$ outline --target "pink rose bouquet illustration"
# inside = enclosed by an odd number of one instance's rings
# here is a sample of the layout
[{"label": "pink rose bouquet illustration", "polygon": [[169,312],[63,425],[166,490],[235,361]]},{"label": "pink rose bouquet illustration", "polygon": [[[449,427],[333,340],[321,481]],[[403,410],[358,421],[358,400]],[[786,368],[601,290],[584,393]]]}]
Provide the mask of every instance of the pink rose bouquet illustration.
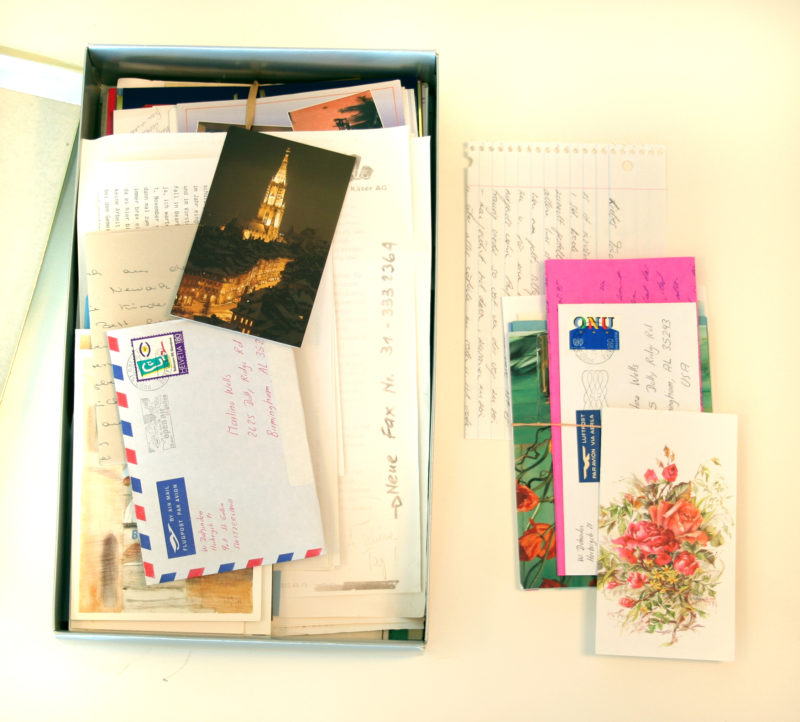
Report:
[{"label": "pink rose bouquet illustration", "polygon": [[720,463],[716,458],[700,465],[692,478],[682,477],[671,450],[665,446],[663,460],[657,461],[656,468],[647,469],[642,478],[635,475],[623,480],[628,491],[600,509],[601,544],[598,568],[598,586],[608,598],[617,601],[619,608],[615,615],[623,628],[635,633],[664,634],[667,646],[678,642],[681,633],[698,628],[715,603],[716,587],[725,570],[719,552],[731,535],[732,520],[724,505],[725,486],[714,468]]}]

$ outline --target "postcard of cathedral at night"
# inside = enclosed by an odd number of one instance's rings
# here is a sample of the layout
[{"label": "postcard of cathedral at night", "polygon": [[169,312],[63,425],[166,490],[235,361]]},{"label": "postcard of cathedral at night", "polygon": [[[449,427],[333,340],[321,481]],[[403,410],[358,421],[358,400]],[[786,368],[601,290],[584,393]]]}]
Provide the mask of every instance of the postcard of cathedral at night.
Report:
[{"label": "postcard of cathedral at night", "polygon": [[235,128],[228,132],[171,313],[294,346],[301,345],[356,158],[274,136]]}]

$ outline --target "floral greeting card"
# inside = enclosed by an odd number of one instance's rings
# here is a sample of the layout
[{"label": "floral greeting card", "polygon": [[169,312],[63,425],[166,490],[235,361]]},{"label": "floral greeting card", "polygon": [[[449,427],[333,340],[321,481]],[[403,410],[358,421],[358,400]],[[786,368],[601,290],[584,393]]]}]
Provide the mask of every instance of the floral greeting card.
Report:
[{"label": "floral greeting card", "polygon": [[597,599],[596,653],[605,654],[729,661],[734,657],[735,554],[735,520],[737,461],[737,419],[734,415],[607,408],[602,410],[603,444],[600,478],[598,590]]}]

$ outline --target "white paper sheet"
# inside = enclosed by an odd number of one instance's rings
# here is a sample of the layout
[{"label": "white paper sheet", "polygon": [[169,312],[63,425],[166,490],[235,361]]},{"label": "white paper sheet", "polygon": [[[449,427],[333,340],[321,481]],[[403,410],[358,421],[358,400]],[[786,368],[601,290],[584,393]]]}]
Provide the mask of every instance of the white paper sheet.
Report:
[{"label": "white paper sheet", "polygon": [[[0,168],[3,180],[3,192],[0,198],[0,213],[4,219],[3,232],[0,236],[0,253],[4,261],[0,275],[5,297],[3,316],[0,322],[0,400],[16,352],[36,284],[67,171],[80,115],[78,105],[28,93],[33,87],[44,93],[57,92],[69,87],[69,80],[78,76],[74,73],[0,55],[0,80],[11,88],[22,78],[31,82],[19,92],[0,87]],[[32,72],[37,82],[26,76]],[[61,82],[53,82],[53,78],[59,78]]]},{"label": "white paper sheet", "polygon": [[[421,588],[420,484],[416,357],[417,331],[415,316],[415,264],[412,232],[408,138],[405,129],[329,133],[324,146],[342,152],[358,152],[361,160],[346,199],[332,249],[334,264],[344,442],[344,475],[341,480],[342,540],[342,566],[325,577],[283,574],[282,598],[311,593],[324,596],[380,589],[394,593],[418,592]],[[306,143],[302,133],[294,136]]]},{"label": "white paper sheet", "polygon": [[465,362],[464,437],[509,439],[509,412],[504,391],[501,297],[544,293],[543,261],[552,258],[582,258],[659,255],[666,244],[665,150],[661,147],[643,146],[469,142],[465,151],[469,164],[466,175]]},{"label": "white paper sheet", "polygon": [[123,109],[114,109],[113,124],[114,134],[135,133],[173,133],[178,131],[177,124],[177,114],[175,106],[158,106]]},{"label": "white paper sheet", "polygon": [[85,233],[104,230],[126,230],[182,224],[198,224],[225,134],[133,133],[108,136],[81,143],[80,176],[77,212],[79,325],[87,327],[85,279],[88,271],[84,253]]}]

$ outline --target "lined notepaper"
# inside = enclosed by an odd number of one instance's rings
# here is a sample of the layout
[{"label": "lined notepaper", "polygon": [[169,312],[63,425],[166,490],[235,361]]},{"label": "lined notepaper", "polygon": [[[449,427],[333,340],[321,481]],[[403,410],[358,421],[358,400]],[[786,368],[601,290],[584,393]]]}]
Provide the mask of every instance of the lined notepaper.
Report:
[{"label": "lined notepaper", "polygon": [[478,142],[467,142],[465,152],[468,162],[466,181],[465,358],[464,434],[469,439],[510,439],[510,414],[504,377],[501,300],[505,296],[544,294],[544,261],[548,259],[609,258],[656,256],[666,252],[666,153],[664,147],[652,146]]}]

